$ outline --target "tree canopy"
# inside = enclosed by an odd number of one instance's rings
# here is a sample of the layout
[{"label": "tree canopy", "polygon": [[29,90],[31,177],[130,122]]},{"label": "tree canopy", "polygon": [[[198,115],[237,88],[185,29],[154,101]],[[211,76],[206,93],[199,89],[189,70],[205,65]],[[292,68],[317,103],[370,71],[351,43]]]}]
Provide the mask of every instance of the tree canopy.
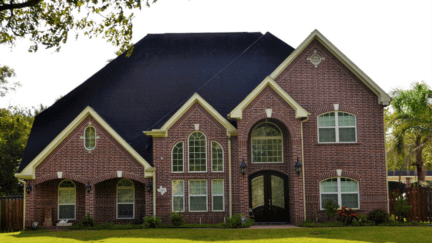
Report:
[{"label": "tree canopy", "polygon": [[15,91],[18,86],[19,88],[20,84],[19,82],[12,82],[11,83],[10,78],[15,76],[15,73],[13,69],[7,66],[0,66],[0,97],[3,97],[11,91]]},{"label": "tree canopy", "polygon": [[415,166],[420,180],[424,181],[423,173],[423,167],[426,163],[430,163],[431,153],[432,149],[432,90],[423,82],[413,84],[411,89],[407,90],[396,89],[392,93],[393,100],[391,104],[394,110],[394,114],[387,114],[386,119],[388,125],[391,130],[391,134],[388,138],[389,157],[393,159],[393,163],[401,167],[403,163],[407,163],[407,170],[411,166]]},{"label": "tree canopy", "polygon": [[37,51],[40,45],[50,48],[54,48],[59,51],[61,46],[67,42],[70,32],[72,30],[76,39],[82,33],[90,38],[100,35],[115,46],[119,47],[118,55],[128,50],[132,51],[133,20],[134,16],[133,10],[142,8],[143,1],[146,6],[150,6],[149,0],[67,0],[0,0],[0,43],[5,43],[14,44],[18,39],[29,38],[33,43],[28,50],[31,52]]}]

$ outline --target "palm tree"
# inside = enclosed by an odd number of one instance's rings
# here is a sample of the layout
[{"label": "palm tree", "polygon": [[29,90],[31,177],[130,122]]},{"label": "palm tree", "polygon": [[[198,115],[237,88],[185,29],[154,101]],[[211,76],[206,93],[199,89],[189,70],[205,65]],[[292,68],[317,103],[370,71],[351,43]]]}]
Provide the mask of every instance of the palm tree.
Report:
[{"label": "palm tree", "polygon": [[425,163],[424,156],[424,151],[430,144],[432,140],[432,90],[423,82],[419,83],[414,83],[411,90],[396,90],[392,92],[393,102],[392,100],[392,105],[394,112],[389,123],[395,140],[395,151],[410,161],[410,159],[413,155],[414,161],[409,165],[415,165],[417,169],[417,173],[419,177],[419,181],[425,181],[425,177],[423,173],[423,167]]}]

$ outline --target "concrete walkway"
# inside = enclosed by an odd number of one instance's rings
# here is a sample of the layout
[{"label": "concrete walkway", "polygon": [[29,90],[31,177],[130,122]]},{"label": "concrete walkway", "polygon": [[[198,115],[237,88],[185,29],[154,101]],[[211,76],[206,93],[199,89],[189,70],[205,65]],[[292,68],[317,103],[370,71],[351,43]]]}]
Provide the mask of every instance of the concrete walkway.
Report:
[{"label": "concrete walkway", "polygon": [[294,225],[288,224],[286,225],[253,225],[249,228],[246,229],[277,229],[294,228],[301,228],[299,227]]}]

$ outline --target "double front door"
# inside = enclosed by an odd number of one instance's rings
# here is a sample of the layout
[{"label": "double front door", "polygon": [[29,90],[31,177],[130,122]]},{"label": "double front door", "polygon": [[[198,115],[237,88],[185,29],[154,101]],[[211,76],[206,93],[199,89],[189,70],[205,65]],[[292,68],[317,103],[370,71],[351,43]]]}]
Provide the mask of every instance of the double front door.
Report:
[{"label": "double front door", "polygon": [[249,176],[249,188],[250,208],[252,209],[256,222],[289,222],[288,195],[288,177],[281,173],[274,171],[260,171]]}]

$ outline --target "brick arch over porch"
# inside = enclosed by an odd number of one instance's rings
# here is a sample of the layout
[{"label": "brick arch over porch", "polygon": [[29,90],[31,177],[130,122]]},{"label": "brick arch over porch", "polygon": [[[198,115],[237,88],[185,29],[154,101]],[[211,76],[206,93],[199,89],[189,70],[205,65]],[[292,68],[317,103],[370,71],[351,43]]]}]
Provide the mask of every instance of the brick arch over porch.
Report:
[{"label": "brick arch over porch", "polygon": [[51,173],[41,177],[39,177],[35,180],[33,184],[36,185],[50,180],[59,179],[63,179],[61,180],[68,179],[74,181],[79,182],[85,185],[87,184],[89,180],[77,175],[70,173],[63,172],[61,178],[59,178],[57,173],[56,172],[52,172],[54,173]]},{"label": "brick arch over porch", "polygon": [[139,175],[132,173],[123,171],[122,173],[122,177],[118,177],[117,174],[117,172],[112,172],[90,180],[90,183],[93,185],[110,179],[119,178],[125,178],[141,182],[141,183],[145,184],[146,181],[145,180],[143,175]]},{"label": "brick arch over porch", "polygon": [[[347,171],[342,170],[342,174],[341,177],[345,177],[353,179],[359,181],[359,182],[362,181],[362,180],[359,174],[353,172]],[[317,178],[317,182],[320,182],[325,179],[333,177],[337,177],[337,172],[335,171],[330,171],[332,172],[328,172],[320,174]]]}]

